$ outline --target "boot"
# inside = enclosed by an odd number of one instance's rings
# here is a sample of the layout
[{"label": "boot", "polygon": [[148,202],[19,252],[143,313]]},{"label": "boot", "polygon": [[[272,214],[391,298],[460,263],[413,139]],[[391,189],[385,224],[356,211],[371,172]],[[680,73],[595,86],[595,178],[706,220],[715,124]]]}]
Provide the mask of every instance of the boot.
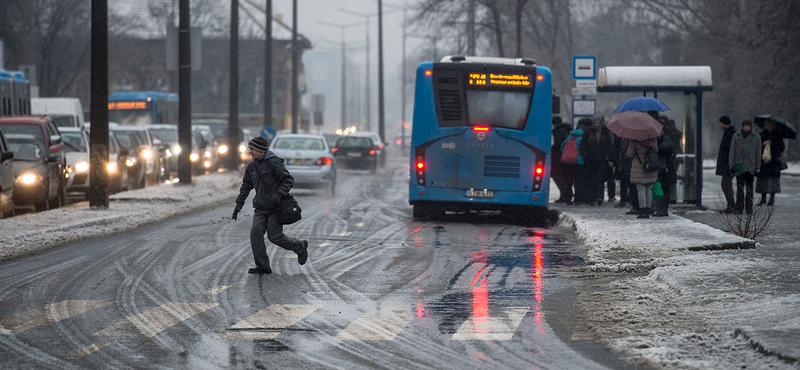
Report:
[{"label": "boot", "polygon": [[760,206],[765,205],[766,203],[766,193],[761,193],[761,198],[759,203],[757,204]]},{"label": "boot", "polygon": [[[774,199],[775,193],[770,193],[770,198],[767,204],[769,206],[773,206],[774,204]],[[763,197],[762,200],[763,202]]]},{"label": "boot", "polygon": [[639,209],[635,208],[631,208],[626,214],[630,215],[634,215],[639,214]]},{"label": "boot", "polygon": [[649,218],[650,216],[650,208],[642,208],[637,217],[638,218]]},{"label": "boot", "polygon": [[614,208],[625,208],[627,206],[627,202],[621,201],[616,205],[615,204]]}]

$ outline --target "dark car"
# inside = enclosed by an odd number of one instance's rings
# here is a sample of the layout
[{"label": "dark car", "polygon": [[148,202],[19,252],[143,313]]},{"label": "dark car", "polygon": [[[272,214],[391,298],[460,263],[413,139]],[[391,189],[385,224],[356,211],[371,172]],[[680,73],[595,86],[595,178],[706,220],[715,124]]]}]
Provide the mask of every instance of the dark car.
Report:
[{"label": "dark car", "polygon": [[14,134],[19,134],[32,135],[42,142],[47,150],[49,156],[55,156],[57,159],[54,164],[50,166],[51,171],[58,172],[58,178],[57,185],[59,190],[57,195],[53,200],[51,206],[57,207],[65,204],[66,200],[67,165],[66,160],[66,147],[59,131],[49,116],[11,116],[0,118],[0,129],[5,135]]},{"label": "dark car", "polygon": [[57,202],[60,194],[59,187],[60,180],[62,176],[58,169],[59,156],[51,155],[43,141],[33,135],[15,134],[7,134],[6,140],[10,150],[14,153],[14,171],[15,185],[13,199],[15,207],[25,206],[32,203],[37,211],[49,210]]},{"label": "dark car", "polygon": [[147,174],[146,161],[138,155],[144,145],[140,133],[135,131],[125,130],[116,130],[110,129],[110,138],[115,139],[121,151],[127,152],[124,163],[120,163],[120,168],[124,168],[128,174],[128,189],[136,189],[146,187],[146,178]]},{"label": "dark car", "polygon": [[1,130],[0,132],[0,218],[8,217],[13,215],[13,196],[14,184],[13,161],[14,154],[10,151]]},{"label": "dark car", "polygon": [[377,152],[374,144],[371,138],[367,137],[351,136],[341,136],[336,142],[332,150],[337,161],[341,167],[348,168],[369,169],[375,173],[377,166]]}]

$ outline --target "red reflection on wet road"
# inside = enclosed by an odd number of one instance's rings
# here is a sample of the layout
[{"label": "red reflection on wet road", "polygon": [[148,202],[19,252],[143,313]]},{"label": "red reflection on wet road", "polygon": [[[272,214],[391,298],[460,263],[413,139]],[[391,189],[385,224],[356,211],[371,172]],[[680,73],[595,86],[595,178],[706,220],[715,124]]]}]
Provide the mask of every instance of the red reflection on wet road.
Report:
[{"label": "red reflection on wet road", "polygon": [[543,257],[542,252],[543,246],[541,242],[538,242],[534,244],[533,267],[534,265],[533,274],[534,302],[533,301],[534,317],[534,327],[537,334],[544,335],[545,333],[542,308],[543,292]]}]

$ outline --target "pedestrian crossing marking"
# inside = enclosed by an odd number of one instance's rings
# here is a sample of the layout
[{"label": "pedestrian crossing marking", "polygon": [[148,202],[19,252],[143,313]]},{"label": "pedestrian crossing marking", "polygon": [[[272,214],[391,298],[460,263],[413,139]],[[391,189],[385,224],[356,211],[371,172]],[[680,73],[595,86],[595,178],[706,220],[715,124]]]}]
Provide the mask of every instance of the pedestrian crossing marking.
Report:
[{"label": "pedestrian crossing marking", "polygon": [[499,310],[502,311],[501,317],[493,317],[485,316],[477,317],[473,316],[463,323],[454,335],[449,339],[462,341],[475,340],[510,340],[523,319],[529,310],[529,307],[510,307]]},{"label": "pedestrian crossing marking", "polygon": [[388,310],[384,313],[374,313],[363,315],[349,325],[342,331],[337,334],[336,338],[340,340],[393,340],[408,324],[412,319],[410,313],[403,307],[396,306]]},{"label": "pedestrian crossing marking", "polygon": [[318,247],[326,247],[331,245],[331,243],[326,241],[326,242],[321,243]]},{"label": "pedestrian crossing marking", "polygon": [[320,306],[312,305],[273,304],[242,320],[232,326],[231,329],[281,329],[288,328],[320,308]]},{"label": "pedestrian crossing marking", "polygon": [[136,315],[130,316],[114,324],[95,333],[93,335],[114,337],[127,336],[137,336],[152,337],[165,330],[195,315],[217,306],[219,303],[178,303],[174,302],[158,306]]},{"label": "pedestrian crossing marking", "polygon": [[365,225],[365,223],[363,222],[359,222],[357,223],[353,226],[360,227],[366,226]]},{"label": "pedestrian crossing marking", "polygon": [[218,333],[219,337],[223,339],[229,339],[252,340],[272,340],[282,333],[281,332],[272,330],[270,331],[244,331],[238,330],[236,331],[227,331]]},{"label": "pedestrian crossing marking", "polygon": [[106,343],[96,343],[91,345],[77,351],[71,354],[65,355],[64,358],[69,359],[78,359],[84,357],[101,349],[109,345]]},{"label": "pedestrian crossing marking", "polygon": [[351,231],[348,231],[344,232],[340,235],[343,236],[349,236],[353,234],[353,232]]},{"label": "pedestrian crossing marking", "polygon": [[0,334],[12,334],[21,333],[32,329],[51,324],[76,316],[91,310],[115,303],[111,301],[68,300],[49,304],[44,306],[26,311],[10,317],[4,318],[0,318]]},{"label": "pedestrian crossing marking", "polygon": [[226,286],[224,285],[217,288],[213,289],[208,292],[208,294],[216,295],[230,288],[230,286]]}]

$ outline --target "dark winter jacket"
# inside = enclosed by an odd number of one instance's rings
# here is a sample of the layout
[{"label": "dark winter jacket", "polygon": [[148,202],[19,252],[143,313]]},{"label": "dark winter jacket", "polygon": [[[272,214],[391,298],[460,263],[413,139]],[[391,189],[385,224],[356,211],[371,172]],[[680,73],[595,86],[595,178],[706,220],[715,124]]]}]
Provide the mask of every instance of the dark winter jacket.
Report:
[{"label": "dark winter jacket", "polygon": [[764,129],[760,134],[762,143],[762,154],[765,147],[764,142],[770,140],[771,161],[766,163],[762,163],[759,176],[765,178],[770,177],[779,178],[781,169],[780,168],[779,157],[781,157],[785,149],[785,145],[782,137],[775,135],[773,130],[772,133]]},{"label": "dark winter jacket", "polygon": [[551,163],[560,162],[561,152],[561,144],[569,137],[572,130],[572,126],[568,123],[559,123],[552,129],[553,141],[551,153]]},{"label": "dark winter jacket", "polygon": [[252,189],[256,189],[256,193],[253,199],[253,204],[255,212],[263,214],[273,212],[275,205],[269,206],[269,199],[277,192],[282,198],[287,196],[294,183],[294,179],[285,167],[283,158],[277,157],[272,151],[267,151],[262,157],[248,164],[246,168],[239,194],[236,200],[237,205],[244,205],[246,199]]},{"label": "dark winter jacket", "polygon": [[675,161],[676,155],[675,147],[666,131],[662,131],[662,133],[657,140],[659,158],[664,161],[665,167],[662,171],[659,171],[658,177],[658,181],[662,182],[662,184],[671,184],[677,182],[677,169]]},{"label": "dark winter jacket", "polygon": [[610,134],[610,132],[604,125],[599,130],[592,127],[589,128],[584,132],[582,142],[580,148],[582,156],[587,166],[604,165],[611,160],[612,145],[613,145]]},{"label": "dark winter jacket", "polygon": [[731,141],[736,131],[733,125],[731,125],[724,130],[722,139],[720,143],[718,156],[716,166],[716,170],[715,174],[719,176],[731,176],[730,169],[729,160],[729,156],[731,145]]}]

